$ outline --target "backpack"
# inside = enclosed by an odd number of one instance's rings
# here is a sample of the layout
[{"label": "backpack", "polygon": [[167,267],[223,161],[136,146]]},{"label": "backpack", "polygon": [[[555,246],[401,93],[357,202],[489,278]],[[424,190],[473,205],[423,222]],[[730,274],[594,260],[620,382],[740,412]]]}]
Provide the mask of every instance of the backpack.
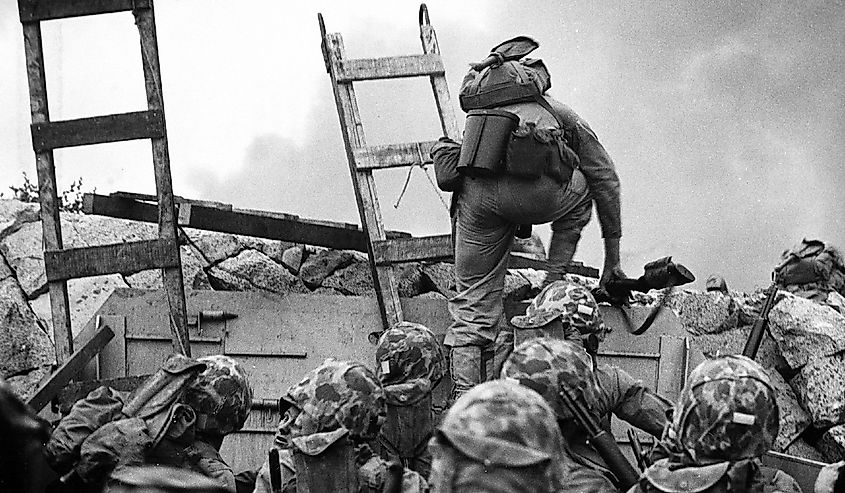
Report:
[{"label": "backpack", "polygon": [[842,255],[836,248],[818,240],[811,240],[803,239],[801,243],[783,253],[781,257],[781,263],[775,269],[775,279],[779,286],[802,296],[824,302],[829,292],[838,292],[845,295],[845,260]]},{"label": "backpack", "polygon": [[[475,65],[464,78],[459,95],[461,108],[468,114],[458,171],[464,173],[471,167],[478,174],[505,174],[527,179],[536,179],[547,174],[562,184],[567,183],[580,162],[577,154],[573,147],[577,145],[575,133],[551,107],[543,95],[551,86],[550,74],[541,59],[506,60],[495,50],[492,56],[483,62]],[[523,125],[516,114],[492,109],[521,102],[536,102],[552,115],[558,123],[558,128],[537,128],[531,121]],[[487,129],[495,125],[487,123],[494,121],[504,122],[502,113],[508,113],[516,123],[504,132],[492,132]]]}]

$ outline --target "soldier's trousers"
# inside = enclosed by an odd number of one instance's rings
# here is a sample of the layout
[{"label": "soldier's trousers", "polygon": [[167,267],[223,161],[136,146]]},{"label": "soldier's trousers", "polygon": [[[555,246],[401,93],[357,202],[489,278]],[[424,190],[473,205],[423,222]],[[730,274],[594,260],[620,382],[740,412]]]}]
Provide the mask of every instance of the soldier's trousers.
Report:
[{"label": "soldier's trousers", "polygon": [[470,387],[479,381],[474,372],[467,372],[466,368],[475,367],[476,349],[489,348],[495,341],[500,328],[506,326],[502,296],[508,258],[517,225],[552,223],[552,238],[549,250],[549,272],[563,272],[580,237],[581,231],[591,219],[592,202],[583,173],[576,170],[565,187],[547,175],[535,180],[520,179],[510,176],[467,178],[457,200],[455,223],[455,267],[457,295],[448,301],[453,321],[443,343],[453,349],[450,355],[452,375],[457,387]]}]

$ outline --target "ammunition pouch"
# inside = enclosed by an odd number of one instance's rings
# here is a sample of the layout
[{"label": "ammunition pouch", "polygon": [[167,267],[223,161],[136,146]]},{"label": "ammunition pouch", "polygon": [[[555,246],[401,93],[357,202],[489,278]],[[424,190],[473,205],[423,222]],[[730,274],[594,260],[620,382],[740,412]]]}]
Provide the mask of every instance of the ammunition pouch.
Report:
[{"label": "ammunition pouch", "polygon": [[501,174],[506,170],[505,160],[507,156],[507,147],[513,131],[519,124],[519,117],[513,113],[501,110],[486,110],[471,110],[467,117],[457,170],[460,174],[472,176],[492,176]]},{"label": "ammunition pouch", "polygon": [[561,184],[568,183],[574,170],[580,162],[576,153],[567,145],[563,131],[559,129],[541,129],[531,122],[525,125],[521,125],[513,132],[507,149],[506,164],[506,173],[513,176],[529,179],[537,179],[544,175],[549,175]]}]

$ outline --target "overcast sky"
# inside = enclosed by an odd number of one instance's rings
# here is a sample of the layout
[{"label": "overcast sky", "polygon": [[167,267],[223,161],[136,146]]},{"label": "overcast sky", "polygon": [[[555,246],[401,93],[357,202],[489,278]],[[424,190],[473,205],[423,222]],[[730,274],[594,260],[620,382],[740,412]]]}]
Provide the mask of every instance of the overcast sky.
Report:
[{"label": "overcast sky", "polygon": [[[731,287],[748,289],[765,284],[781,252],[804,237],[816,237],[845,247],[845,83],[845,1],[675,1],[462,2],[433,0],[427,3],[442,51],[456,111],[458,85],[470,61],[480,60],[500,41],[519,34],[535,37],[542,47],[531,56],[543,57],[552,74],[552,94],[587,119],[616,162],[623,186],[623,265],[630,276],[641,274],[644,262],[671,254],[704,280],[710,272],[723,272]],[[359,222],[329,79],[321,56],[317,12],[323,12],[329,32],[342,32],[349,57],[372,57],[420,53],[416,2],[313,2],[158,0],[156,10],[174,191],[181,196],[230,202],[236,206],[286,212],[312,218]],[[130,13],[43,23],[51,119],[58,120],[146,109],[137,33]],[[21,32],[15,0],[0,1],[0,189],[19,182],[21,171],[35,177]],[[427,79],[363,83],[357,88],[368,144],[434,139],[440,130]],[[62,188],[81,175],[85,186],[106,193],[120,190],[154,193],[149,142],[140,141],[56,151],[57,175]],[[398,210],[393,208],[405,178],[405,170],[376,174],[386,226],[420,235],[448,232],[448,215],[424,173],[417,168]],[[595,220],[585,233],[577,258],[601,267],[601,236]]]}]

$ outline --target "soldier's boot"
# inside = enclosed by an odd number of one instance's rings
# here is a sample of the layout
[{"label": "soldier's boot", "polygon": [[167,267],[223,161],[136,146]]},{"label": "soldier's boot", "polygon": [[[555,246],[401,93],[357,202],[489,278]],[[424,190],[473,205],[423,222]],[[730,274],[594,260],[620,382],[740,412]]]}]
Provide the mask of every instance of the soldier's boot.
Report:
[{"label": "soldier's boot", "polygon": [[482,348],[479,346],[459,346],[450,348],[449,359],[450,372],[453,382],[453,387],[450,399],[450,405],[456,401],[461,396],[482,381]]}]

